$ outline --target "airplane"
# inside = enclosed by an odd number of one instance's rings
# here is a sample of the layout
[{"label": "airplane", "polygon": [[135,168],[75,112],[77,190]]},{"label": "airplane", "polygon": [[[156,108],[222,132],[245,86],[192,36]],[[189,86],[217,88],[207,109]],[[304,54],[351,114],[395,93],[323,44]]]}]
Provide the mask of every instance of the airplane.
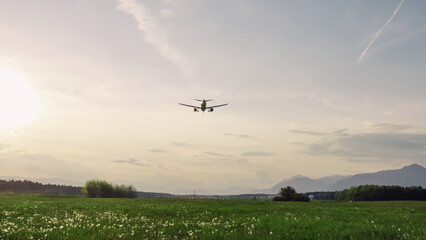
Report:
[{"label": "airplane", "polygon": [[201,100],[197,99],[193,99],[200,102],[201,102],[201,106],[197,106],[189,105],[181,103],[178,104],[185,106],[194,108],[194,112],[198,112],[200,109],[203,112],[208,109],[208,112],[213,112],[215,107],[220,107],[228,105],[229,104],[224,104],[212,106],[207,107],[207,103],[208,101],[212,101],[212,99],[204,100],[206,99]]}]

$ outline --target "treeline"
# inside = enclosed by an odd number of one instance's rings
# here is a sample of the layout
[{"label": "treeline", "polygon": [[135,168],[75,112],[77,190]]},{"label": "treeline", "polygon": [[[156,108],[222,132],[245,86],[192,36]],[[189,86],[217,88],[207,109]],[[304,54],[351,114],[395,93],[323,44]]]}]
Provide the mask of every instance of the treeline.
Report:
[{"label": "treeline", "polygon": [[53,194],[76,195],[82,195],[81,189],[83,188],[79,187],[61,185],[47,184],[43,184],[26,180],[20,181],[22,180],[12,180],[8,181],[4,180],[0,180],[0,192],[26,193],[39,194]]},{"label": "treeline", "polygon": [[177,197],[179,196],[167,193],[148,192],[147,192],[136,192],[136,197],[141,198],[170,198]]},{"label": "treeline", "polygon": [[93,198],[133,198],[137,197],[136,190],[133,186],[129,185],[130,186],[120,185],[114,185],[103,180],[91,180],[87,181],[83,189],[83,191],[88,197]]},{"label": "treeline", "polygon": [[362,186],[353,187],[346,189],[342,191],[316,192],[310,192],[303,194],[306,196],[312,195],[314,200],[328,200],[351,201],[379,201],[402,200],[411,200],[426,201],[426,189],[424,189],[420,186],[403,187],[399,186],[390,186],[368,185],[360,185]]},{"label": "treeline", "polygon": [[424,189],[420,186],[403,187],[399,186],[389,186],[367,185],[361,185],[363,186],[353,187],[336,193],[334,199],[342,201],[378,201],[401,200],[411,200],[426,201],[426,189]]}]

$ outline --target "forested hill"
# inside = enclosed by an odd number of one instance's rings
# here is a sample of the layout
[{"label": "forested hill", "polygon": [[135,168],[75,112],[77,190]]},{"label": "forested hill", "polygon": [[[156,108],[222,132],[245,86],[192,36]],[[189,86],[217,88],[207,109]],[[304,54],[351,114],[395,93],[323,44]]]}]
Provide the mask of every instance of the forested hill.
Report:
[{"label": "forested hill", "polygon": [[83,193],[81,192],[82,188],[80,187],[60,185],[48,184],[43,184],[26,180],[20,181],[22,180],[16,180],[18,181],[12,180],[8,181],[4,180],[0,180],[0,192],[26,193],[47,194],[53,194],[76,195],[80,195]]}]

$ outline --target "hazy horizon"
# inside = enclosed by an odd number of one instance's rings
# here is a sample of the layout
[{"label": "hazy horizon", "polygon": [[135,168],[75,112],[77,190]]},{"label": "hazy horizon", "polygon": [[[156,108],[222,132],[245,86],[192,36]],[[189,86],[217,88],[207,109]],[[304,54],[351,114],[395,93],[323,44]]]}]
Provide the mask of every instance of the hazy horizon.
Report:
[{"label": "hazy horizon", "polygon": [[[7,0],[0,3],[0,176],[18,176],[30,178],[92,179],[97,178],[119,183],[139,183],[138,191],[162,191],[166,189],[220,189],[233,186],[267,188],[286,178],[299,175],[317,178],[333,175],[346,175],[400,168],[412,164],[426,165],[426,69],[426,2],[397,0],[359,1],[216,1],[202,2],[169,0],[153,1],[131,0],[15,1]],[[215,99],[208,104],[230,103],[210,113],[198,113],[177,103],[198,104],[195,99]]]},{"label": "hazy horizon", "polygon": [[[191,195],[195,194],[204,195],[227,195],[250,194],[275,194],[278,192],[277,188],[285,187],[289,185],[295,188],[298,192],[333,191],[339,191],[344,189],[334,189],[333,186],[340,186],[336,183],[342,184],[340,180],[346,181],[344,184],[354,184],[350,186],[358,186],[366,183],[359,183],[352,181],[347,182],[348,179],[355,177],[355,179],[364,179],[359,175],[372,174],[376,174],[377,178],[367,184],[376,185],[396,185],[405,187],[414,186],[425,186],[426,182],[423,182],[419,176],[410,176],[415,172],[425,167],[418,164],[413,164],[399,169],[384,169],[373,172],[365,172],[352,175],[332,175],[316,178],[312,178],[308,176],[299,175],[295,175],[289,178],[284,178],[270,186],[263,188],[234,186],[211,188],[195,188],[191,189],[189,185],[187,188],[170,188],[166,186],[151,186],[137,182],[122,180],[117,180],[110,183],[120,185],[124,184],[134,186],[138,192],[158,192],[174,194],[187,194]],[[0,176],[0,180],[28,180],[38,182],[44,184],[50,184],[83,187],[87,181],[92,179],[79,179],[45,178],[28,178],[20,176]],[[401,170],[405,169],[404,177],[401,176]],[[386,177],[382,175],[390,172],[394,172]],[[389,176],[393,176],[389,183]],[[307,178],[313,182],[306,182]],[[394,182],[397,175],[398,181]],[[395,176],[395,170],[398,172]]]}]

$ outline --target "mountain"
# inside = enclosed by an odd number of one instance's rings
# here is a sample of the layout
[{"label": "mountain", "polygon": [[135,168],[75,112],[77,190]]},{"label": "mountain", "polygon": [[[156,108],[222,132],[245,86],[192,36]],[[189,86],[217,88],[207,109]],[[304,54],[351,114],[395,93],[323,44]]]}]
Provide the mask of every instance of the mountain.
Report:
[{"label": "mountain", "polygon": [[288,186],[294,187],[297,192],[333,191],[339,191],[355,186],[370,184],[377,185],[417,186],[426,187],[426,169],[418,164],[411,164],[413,165],[406,166],[401,169],[380,171],[380,172],[359,174],[351,176],[334,175],[316,179],[312,179],[308,177],[298,175],[288,179],[283,180],[269,189],[261,189],[253,191],[252,193],[258,193],[277,194],[281,188]]},{"label": "mountain", "polygon": [[252,193],[258,193],[277,194],[281,188],[288,186],[292,186],[298,192],[306,192],[323,191],[336,182],[349,176],[334,175],[316,179],[312,179],[308,177],[298,175],[288,179],[285,179],[268,189],[257,190]]},{"label": "mountain", "polygon": [[319,181],[323,183],[328,186],[329,186],[335,183],[336,182],[347,178],[351,176],[334,175],[333,176],[329,176],[317,179]]},{"label": "mountain", "polygon": [[341,180],[336,182],[327,188],[328,191],[337,191],[346,189],[352,186],[356,186],[369,184],[378,185],[386,185],[411,186],[419,186],[426,187],[426,169],[418,164],[411,164],[413,165],[406,166],[401,169],[395,170],[388,170],[372,173],[358,174]]},{"label": "mountain", "polygon": [[287,186],[291,186],[297,190],[295,191],[302,192],[309,192],[316,191],[319,189],[325,189],[326,185],[323,183],[314,179],[307,177],[299,176],[301,177],[290,178],[292,179],[286,179],[282,181],[275,185],[271,188],[269,193],[277,193],[281,190],[280,189]]},{"label": "mountain", "polygon": [[[328,191],[335,191],[347,189],[352,186],[356,186],[368,184],[383,185],[414,186],[412,185],[426,187],[426,169],[418,164],[413,164],[397,170],[388,170],[371,173],[367,173],[348,176],[334,175],[315,179],[304,176],[298,175],[281,181],[270,188],[264,189],[257,189],[235,186],[222,189],[196,189],[196,195],[232,195],[249,193],[250,194],[277,194],[282,187],[291,186],[298,192],[305,193],[305,192]],[[176,189],[172,192],[179,193],[192,194],[194,190],[186,189]]]}]

